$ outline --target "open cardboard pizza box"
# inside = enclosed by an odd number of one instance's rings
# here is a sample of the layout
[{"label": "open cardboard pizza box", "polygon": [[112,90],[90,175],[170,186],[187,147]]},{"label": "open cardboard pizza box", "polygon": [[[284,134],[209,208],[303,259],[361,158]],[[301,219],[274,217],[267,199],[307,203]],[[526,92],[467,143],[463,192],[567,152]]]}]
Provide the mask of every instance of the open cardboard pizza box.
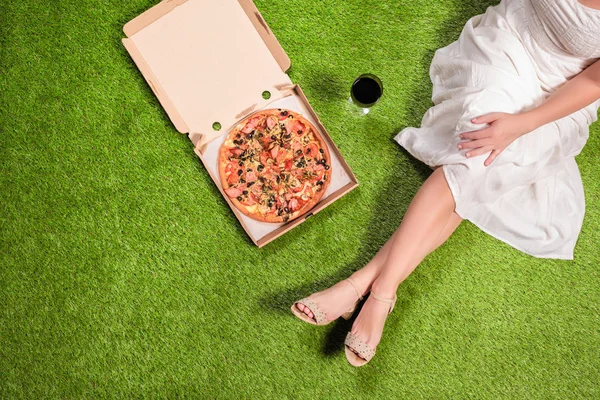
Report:
[{"label": "open cardboard pizza box", "polygon": [[[307,100],[299,86],[293,84],[285,72],[290,66],[289,59],[251,0],[164,0],[125,25],[124,30],[127,37],[123,43],[179,132],[188,134],[200,159],[245,230],[256,245],[261,247],[291,229],[353,189],[358,186],[357,180]],[[230,129],[251,113],[265,108],[285,108],[301,113],[318,129],[328,145],[331,157],[331,180],[320,202],[306,214],[287,223],[265,223],[247,217],[232,204],[222,187],[218,171],[218,152]]]}]

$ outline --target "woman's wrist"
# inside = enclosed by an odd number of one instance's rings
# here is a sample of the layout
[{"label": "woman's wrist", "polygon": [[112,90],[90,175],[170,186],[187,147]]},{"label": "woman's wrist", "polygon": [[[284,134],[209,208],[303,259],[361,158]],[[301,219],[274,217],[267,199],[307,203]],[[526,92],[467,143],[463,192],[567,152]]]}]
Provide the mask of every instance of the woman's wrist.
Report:
[{"label": "woman's wrist", "polygon": [[543,113],[540,113],[539,107],[534,109],[518,114],[520,119],[519,123],[522,128],[525,132],[524,134],[532,131],[538,128],[546,123],[543,119]]}]

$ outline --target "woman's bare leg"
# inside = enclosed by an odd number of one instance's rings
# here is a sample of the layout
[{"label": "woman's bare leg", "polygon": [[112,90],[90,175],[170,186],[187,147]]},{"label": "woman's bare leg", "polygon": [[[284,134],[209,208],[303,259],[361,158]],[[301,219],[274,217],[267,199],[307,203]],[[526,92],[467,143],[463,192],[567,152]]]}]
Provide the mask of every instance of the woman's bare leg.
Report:
[{"label": "woman's bare leg", "polygon": [[[371,261],[362,268],[354,272],[351,276],[352,279],[358,283],[360,288],[370,288],[372,284],[379,275],[388,257],[389,251],[392,246],[397,235],[398,229],[392,235]],[[454,212],[452,212],[446,224],[437,237],[433,240],[428,240],[424,245],[428,246],[426,250],[428,254],[432,252],[444,243],[456,229],[462,220],[463,219]]]},{"label": "woman's bare leg", "polygon": [[[388,256],[389,251],[399,229],[397,229],[391,237],[371,260],[371,261],[362,268],[356,271],[352,276],[354,280],[365,284],[363,287],[370,287],[379,274]],[[447,240],[459,225],[462,220],[460,216],[453,211],[444,227],[435,240],[431,241],[427,240],[425,244],[428,246],[427,253],[431,253]],[[440,168],[440,165],[433,170]]]},{"label": "woman's bare leg", "polygon": [[[410,204],[399,228],[394,234],[392,243],[385,261],[371,288],[371,292],[385,298],[394,298],[399,285],[417,266],[431,250],[433,246],[441,244],[439,238],[444,238],[444,233],[461,223],[454,212],[455,203],[443,173],[442,169],[436,169],[419,190]],[[370,295],[354,323],[351,332],[356,335],[374,349],[379,343],[390,305],[376,300]]]},{"label": "woman's bare leg", "polygon": [[372,289],[382,296],[393,297],[399,285],[418,265],[431,251],[431,243],[439,243],[438,238],[453,217],[454,213],[455,203],[445,178],[441,169],[436,169],[417,193],[409,206],[400,226],[395,234],[394,242],[379,275],[373,283]]},{"label": "woman's bare leg", "polygon": [[[369,290],[372,284],[379,275],[384,265],[400,231],[400,227],[391,237],[365,267],[353,273],[351,277],[364,294]],[[329,289],[315,294],[312,298],[319,304],[323,304],[323,308],[326,308],[325,304],[332,303],[339,305],[336,310],[324,310],[327,314],[338,315],[347,310],[352,305],[356,298],[354,290],[346,283],[340,282]],[[426,248],[426,252],[430,253],[447,240],[449,236],[453,233],[462,220],[457,214],[452,211],[442,229],[440,230],[438,235],[429,235],[422,243]],[[312,312],[301,304],[298,304],[298,308],[306,313],[309,317],[313,317]],[[341,286],[345,286],[343,290],[339,290]],[[320,297],[323,302],[318,302]]]}]

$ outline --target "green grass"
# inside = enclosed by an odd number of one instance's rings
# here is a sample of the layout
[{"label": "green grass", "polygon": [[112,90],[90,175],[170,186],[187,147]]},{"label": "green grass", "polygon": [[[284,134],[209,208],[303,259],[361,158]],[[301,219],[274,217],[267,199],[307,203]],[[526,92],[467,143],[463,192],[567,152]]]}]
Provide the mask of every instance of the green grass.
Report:
[{"label": "green grass", "polygon": [[[492,1],[359,0],[355,1],[257,0],[257,5],[292,61],[291,80],[300,84],[361,184],[359,188],[260,250],[250,241],[196,156],[187,137],[177,133],[120,42],[122,25],[154,4],[150,0],[77,2],[70,0],[48,2],[3,0],[0,4],[0,398],[95,398],[99,397],[290,398],[481,398],[498,399],[599,398],[600,354],[600,162],[600,125],[594,124],[587,146],[577,159],[586,191],[587,212],[573,261],[545,260],[529,257],[464,222],[446,244],[428,257],[400,287],[398,304],[389,319],[376,358],[361,370],[348,366],[343,353],[343,339],[351,324],[344,321],[325,327],[308,326],[292,317],[288,308],[292,301],[326,287],[365,264],[392,233],[429,170],[406,153],[391,139],[403,126],[418,126],[432,94],[427,72],[434,50],[456,39],[468,17],[483,12]],[[365,71],[380,75],[386,87],[383,99],[368,117],[347,119],[344,104],[352,78]]]}]

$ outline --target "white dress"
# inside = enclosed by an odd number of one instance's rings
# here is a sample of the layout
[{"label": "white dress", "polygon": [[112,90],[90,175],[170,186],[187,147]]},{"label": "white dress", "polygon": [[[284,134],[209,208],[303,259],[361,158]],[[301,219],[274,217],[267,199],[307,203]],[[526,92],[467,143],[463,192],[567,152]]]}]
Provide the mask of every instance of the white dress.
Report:
[{"label": "white dress", "polygon": [[490,153],[470,158],[465,157],[465,151],[457,149],[460,133],[480,129],[488,125],[470,123],[470,119],[492,112],[518,113],[537,106],[561,85],[600,58],[600,11],[582,5],[576,0],[503,0],[499,5],[488,8],[485,13],[469,19],[457,41],[436,52],[430,68],[430,75],[433,85],[433,106],[425,114],[420,128],[405,128],[394,139],[415,157],[431,167],[441,165],[456,203],[455,212],[487,233],[532,256],[543,258],[571,259],[585,213],[584,191],[575,157],[580,153],[589,135],[589,125],[597,119],[598,101],[566,117],[543,126],[515,140],[487,168],[483,164]]}]

